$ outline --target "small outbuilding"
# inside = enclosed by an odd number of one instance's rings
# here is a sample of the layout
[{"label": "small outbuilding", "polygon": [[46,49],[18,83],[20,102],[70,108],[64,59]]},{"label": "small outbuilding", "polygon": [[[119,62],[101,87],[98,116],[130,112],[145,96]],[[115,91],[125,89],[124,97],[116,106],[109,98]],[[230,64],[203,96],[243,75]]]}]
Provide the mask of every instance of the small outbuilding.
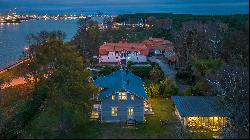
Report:
[{"label": "small outbuilding", "polygon": [[226,116],[225,112],[223,108],[223,104],[218,96],[172,96],[171,98],[173,103],[175,107],[175,113],[178,117],[183,125],[188,128],[197,128],[208,129],[213,131],[217,131],[225,127],[226,123]]}]

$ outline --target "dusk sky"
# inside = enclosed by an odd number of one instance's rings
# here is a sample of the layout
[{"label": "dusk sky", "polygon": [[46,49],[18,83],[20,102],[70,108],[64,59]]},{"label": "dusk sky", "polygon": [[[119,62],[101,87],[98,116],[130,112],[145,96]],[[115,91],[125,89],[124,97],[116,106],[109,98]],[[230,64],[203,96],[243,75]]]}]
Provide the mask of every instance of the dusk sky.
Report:
[{"label": "dusk sky", "polygon": [[248,13],[249,4],[248,0],[0,0],[0,13],[8,11],[17,8],[16,12],[47,13],[51,10],[53,14],[60,12],[57,14],[64,13],[81,13],[82,9],[91,13],[94,11],[103,11],[109,14],[133,13],[138,12],[169,12],[174,13],[209,14],[223,14],[244,13]]},{"label": "dusk sky", "polygon": [[185,3],[200,4],[233,4],[248,5],[248,0],[0,0],[0,7],[11,8],[16,7],[20,7],[33,6],[37,7],[42,6],[75,6],[94,5],[115,5],[134,4],[164,4],[162,5],[169,4],[181,4]]}]

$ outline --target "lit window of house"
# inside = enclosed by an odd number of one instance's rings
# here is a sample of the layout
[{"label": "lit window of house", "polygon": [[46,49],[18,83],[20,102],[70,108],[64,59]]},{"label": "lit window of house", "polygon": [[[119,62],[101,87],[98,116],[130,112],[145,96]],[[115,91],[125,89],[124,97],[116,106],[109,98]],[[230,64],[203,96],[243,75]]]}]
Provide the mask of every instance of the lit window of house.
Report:
[{"label": "lit window of house", "polygon": [[133,116],[134,114],[134,108],[130,108],[132,107],[128,108],[128,116]]},{"label": "lit window of house", "polygon": [[115,100],[115,95],[113,95],[111,96],[112,100]]},{"label": "lit window of house", "polygon": [[117,107],[112,107],[112,112],[111,110],[112,116],[117,116]]},{"label": "lit window of house", "polygon": [[131,100],[134,100],[134,95],[131,95]]},{"label": "lit window of house", "polygon": [[117,99],[122,100],[127,100],[127,94],[124,92],[120,92],[119,94],[119,98]]}]

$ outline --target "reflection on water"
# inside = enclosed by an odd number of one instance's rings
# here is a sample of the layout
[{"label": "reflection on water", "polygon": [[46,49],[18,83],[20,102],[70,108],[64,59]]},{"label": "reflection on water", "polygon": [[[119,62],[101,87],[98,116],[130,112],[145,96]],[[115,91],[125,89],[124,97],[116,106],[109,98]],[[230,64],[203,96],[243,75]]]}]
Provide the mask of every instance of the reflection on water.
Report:
[{"label": "reflection on water", "polygon": [[74,35],[76,33],[77,27],[76,20],[60,20],[56,21],[54,20],[29,20],[31,21],[27,21],[20,23],[22,24],[14,23],[4,24],[0,24],[0,69],[1,69],[9,65],[14,63],[19,60],[21,55],[22,55],[23,48],[27,45],[26,36],[31,33],[37,33],[44,30],[50,31],[59,30],[64,31],[66,34],[66,41],[70,40]]}]

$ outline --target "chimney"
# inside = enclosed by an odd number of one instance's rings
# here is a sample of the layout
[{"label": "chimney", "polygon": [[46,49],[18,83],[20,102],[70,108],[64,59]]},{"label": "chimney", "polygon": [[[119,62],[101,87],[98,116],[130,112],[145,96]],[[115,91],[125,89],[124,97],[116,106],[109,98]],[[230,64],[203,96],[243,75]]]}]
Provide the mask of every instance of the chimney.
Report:
[{"label": "chimney", "polygon": [[129,80],[127,80],[127,86],[129,84]]},{"label": "chimney", "polygon": [[126,76],[128,74],[128,70],[126,70]]}]

